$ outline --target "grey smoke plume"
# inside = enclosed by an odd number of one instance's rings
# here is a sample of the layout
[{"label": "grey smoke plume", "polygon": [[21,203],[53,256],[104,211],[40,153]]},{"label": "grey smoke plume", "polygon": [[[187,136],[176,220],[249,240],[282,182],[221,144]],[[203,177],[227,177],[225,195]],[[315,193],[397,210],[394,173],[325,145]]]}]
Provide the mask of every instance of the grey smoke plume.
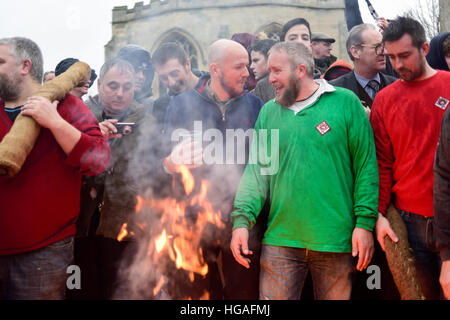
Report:
[{"label": "grey smoke plume", "polygon": [[[204,297],[210,281],[209,275],[205,277],[199,274],[177,269],[174,261],[170,257],[170,251],[167,247],[161,254],[156,252],[155,243],[157,239],[165,229],[176,237],[182,227],[186,232],[201,233],[201,237],[192,240],[191,246],[201,248],[203,254],[198,258],[207,264],[210,271],[214,268],[221,246],[228,246],[231,230],[226,229],[225,224],[232,209],[233,201],[242,173],[244,165],[205,165],[192,171],[195,181],[195,186],[192,194],[186,195],[178,179],[163,172],[162,165],[163,158],[169,151],[173,143],[155,135],[150,127],[142,129],[135,158],[130,159],[129,174],[141,197],[147,200],[151,199],[158,201],[169,198],[175,199],[180,202],[193,200],[201,191],[202,185],[200,177],[207,180],[209,188],[207,198],[215,211],[219,211],[224,215],[218,217],[223,226],[219,227],[214,223],[208,222],[202,228],[195,224],[204,210],[197,205],[187,205],[183,219],[183,223],[177,223],[175,229],[171,229],[175,218],[175,212],[164,215],[161,209],[145,205],[141,211],[135,214],[129,223],[127,229],[134,232],[135,248],[122,258],[124,267],[120,271],[121,287],[116,291],[115,299],[184,299],[188,298],[197,299]],[[235,146],[237,148],[248,147],[249,141],[245,141],[247,145]],[[225,160],[229,151],[225,150],[223,154]],[[170,243],[177,240],[169,239]]]}]

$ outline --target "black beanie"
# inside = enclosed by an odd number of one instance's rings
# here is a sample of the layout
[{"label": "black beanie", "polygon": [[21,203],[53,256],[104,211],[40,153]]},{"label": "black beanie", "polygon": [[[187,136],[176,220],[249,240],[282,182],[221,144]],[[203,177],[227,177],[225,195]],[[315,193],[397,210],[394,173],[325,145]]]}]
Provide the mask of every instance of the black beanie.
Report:
[{"label": "black beanie", "polygon": [[[79,60],[74,58],[67,58],[58,63],[58,64],[55,69],[55,76],[58,76],[68,70],[71,66],[77,62],[79,62]],[[97,77],[97,75],[94,69],[91,69],[91,79],[90,77],[91,82],[89,87],[91,87],[96,79]]]}]

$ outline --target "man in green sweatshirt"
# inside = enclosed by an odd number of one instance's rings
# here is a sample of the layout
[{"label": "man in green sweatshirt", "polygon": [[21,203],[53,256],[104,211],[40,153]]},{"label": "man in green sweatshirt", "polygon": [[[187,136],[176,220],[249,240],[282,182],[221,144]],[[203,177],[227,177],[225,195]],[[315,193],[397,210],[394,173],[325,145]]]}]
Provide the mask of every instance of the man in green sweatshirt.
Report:
[{"label": "man in green sweatshirt", "polygon": [[373,255],[373,240],[372,233],[377,217],[378,189],[378,173],[372,129],[358,97],[346,89],[333,87],[323,80],[313,80],[314,61],[311,53],[304,45],[292,42],[284,42],[276,45],[271,49],[269,57],[270,81],[276,90],[276,99],[269,102],[262,109],[256,124],[249,164],[247,166],[235,199],[235,208],[231,216],[234,224],[231,248],[235,259],[246,268],[250,268],[248,256],[252,254],[248,246],[248,231],[254,224],[268,194],[271,200],[271,204],[267,230],[264,237],[261,259],[260,299],[299,299],[307,272],[311,272],[316,299],[349,299],[352,285],[351,278],[355,268],[361,271],[367,267]]}]

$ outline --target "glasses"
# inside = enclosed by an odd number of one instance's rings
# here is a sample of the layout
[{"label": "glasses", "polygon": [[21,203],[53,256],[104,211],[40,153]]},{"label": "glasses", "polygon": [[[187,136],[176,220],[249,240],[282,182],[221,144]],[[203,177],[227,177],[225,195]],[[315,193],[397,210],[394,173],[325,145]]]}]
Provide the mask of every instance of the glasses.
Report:
[{"label": "glasses", "polygon": [[383,43],[379,43],[381,44],[373,45],[365,45],[363,44],[357,45],[363,47],[374,48],[377,55],[382,55],[384,54],[384,50],[385,48]]}]

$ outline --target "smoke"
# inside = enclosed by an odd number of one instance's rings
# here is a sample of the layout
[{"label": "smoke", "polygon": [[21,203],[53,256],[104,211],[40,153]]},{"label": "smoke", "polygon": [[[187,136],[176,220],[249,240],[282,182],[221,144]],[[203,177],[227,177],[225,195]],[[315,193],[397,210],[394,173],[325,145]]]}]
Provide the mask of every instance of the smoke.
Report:
[{"label": "smoke", "polygon": [[[204,146],[211,144],[222,149],[223,160],[218,164],[204,164],[200,167],[191,171],[194,178],[195,185],[191,194],[186,193],[179,177],[168,175],[163,169],[163,160],[178,141],[172,141],[155,131],[155,125],[141,126],[140,136],[135,150],[130,155],[127,172],[137,196],[139,196],[141,209],[129,219],[127,229],[134,234],[134,245],[123,258],[120,274],[120,285],[115,295],[115,299],[195,299],[208,298],[207,292],[219,292],[222,285],[217,266],[217,262],[221,248],[229,245],[231,230],[229,226],[229,215],[232,209],[235,194],[245,166],[245,161],[238,164],[237,148],[249,150],[250,141],[248,136],[243,139],[236,139],[237,143],[227,148],[226,138],[222,139],[217,136],[202,142]],[[177,269],[175,254],[168,244],[162,252],[157,252],[155,244],[162,234],[165,229],[170,237],[167,242],[173,246],[177,241],[180,246],[184,241],[197,248],[199,261],[208,266],[208,274],[204,275],[190,270]],[[207,202],[211,204],[212,210],[217,213],[218,222],[211,221],[203,222],[206,209],[195,199],[201,195],[207,185],[208,189],[206,196]],[[182,213],[166,211],[155,204],[164,202],[186,207]],[[208,136],[207,132],[201,132],[201,138]],[[183,258],[196,258],[195,253]],[[118,192],[114,197],[121,197]],[[229,163],[232,158],[235,162]]]}]

